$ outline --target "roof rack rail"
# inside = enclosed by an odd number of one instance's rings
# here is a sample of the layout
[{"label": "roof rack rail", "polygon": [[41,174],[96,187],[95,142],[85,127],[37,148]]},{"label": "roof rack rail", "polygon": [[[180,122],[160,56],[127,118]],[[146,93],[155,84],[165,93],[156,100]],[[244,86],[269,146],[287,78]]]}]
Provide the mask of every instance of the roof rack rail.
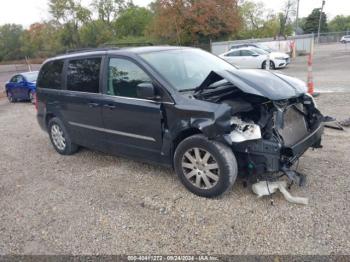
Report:
[{"label": "roof rack rail", "polygon": [[105,43],[100,45],[99,47],[104,48],[110,48],[117,47],[115,48],[127,47],[131,47],[148,46],[154,46],[154,44],[150,42],[126,42],[124,43],[113,42],[109,43]]},{"label": "roof rack rail", "polygon": [[98,47],[96,48],[88,48],[72,49],[66,50],[67,55],[68,54],[73,53],[86,52],[103,51],[107,51],[113,49],[117,50],[121,48],[115,47]]}]

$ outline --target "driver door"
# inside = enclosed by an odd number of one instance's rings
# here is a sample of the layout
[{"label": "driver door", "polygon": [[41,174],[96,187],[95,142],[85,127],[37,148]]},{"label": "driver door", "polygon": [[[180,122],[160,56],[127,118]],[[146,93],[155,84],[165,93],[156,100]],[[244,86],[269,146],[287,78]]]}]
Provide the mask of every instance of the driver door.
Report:
[{"label": "driver door", "polygon": [[137,89],[140,83],[152,83],[150,76],[136,63],[128,59],[121,57],[111,57],[108,61],[105,92],[105,100],[102,107],[102,111],[106,140],[109,146],[110,151],[135,157],[150,158],[155,159],[159,158],[162,144],[162,123],[161,102],[151,99],[146,99],[139,96]]},{"label": "driver door", "polygon": [[244,67],[247,68],[258,68],[257,64],[258,59],[257,56],[253,56],[256,54],[250,50],[241,50],[241,58],[243,62],[244,60]]}]

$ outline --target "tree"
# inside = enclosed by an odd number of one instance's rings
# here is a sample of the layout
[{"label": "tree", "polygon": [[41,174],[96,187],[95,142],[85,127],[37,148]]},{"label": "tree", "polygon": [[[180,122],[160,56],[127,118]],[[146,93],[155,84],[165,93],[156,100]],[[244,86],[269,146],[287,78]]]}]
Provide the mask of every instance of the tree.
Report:
[{"label": "tree", "polygon": [[96,20],[87,23],[82,26],[79,30],[79,34],[82,48],[83,47],[97,47],[102,44],[112,41],[116,36],[115,31],[102,20]]},{"label": "tree", "polygon": [[79,26],[91,20],[91,11],[83,6],[76,0],[50,0],[49,5],[49,11],[52,16],[57,23],[62,26],[62,30],[60,33],[60,40],[63,46],[65,46],[68,48],[75,48],[80,46],[80,41],[78,32]]},{"label": "tree", "polygon": [[279,36],[287,37],[286,36],[286,30],[288,26],[291,22],[291,18],[295,15],[296,11],[296,1],[294,0],[285,0],[284,5],[283,11],[280,13],[279,14],[280,27]]},{"label": "tree", "polygon": [[344,31],[349,31],[350,29],[350,16],[337,15],[337,16],[332,19],[329,23],[329,27],[330,31],[337,31],[335,32]]},{"label": "tree", "polygon": [[129,1],[123,0],[98,0],[94,2],[93,1],[92,5],[95,11],[97,12],[99,20],[109,24],[111,23],[111,21],[117,17],[119,13],[128,8],[134,6],[133,2],[130,0]]},{"label": "tree", "polygon": [[144,36],[145,31],[148,26],[152,20],[153,16],[152,12],[148,9],[141,7],[133,6],[123,10],[116,20],[114,25],[117,31],[117,37],[138,36]]},{"label": "tree", "polygon": [[239,10],[242,17],[243,21],[244,30],[256,30],[262,27],[264,23],[264,18],[266,10],[263,2],[246,1],[240,6]]},{"label": "tree", "polygon": [[159,39],[169,43],[184,44],[193,44],[211,39],[216,39],[228,36],[237,31],[240,25],[240,17],[238,11],[237,0],[215,0],[207,1],[185,0],[157,0],[153,6],[155,14],[152,29],[153,35]]},{"label": "tree", "polygon": [[[317,33],[318,31],[320,15],[321,11],[320,8],[315,8],[310,15],[306,18],[305,23],[301,26],[303,26],[302,29],[303,29],[305,33]],[[322,32],[327,32],[328,30],[327,21],[327,17],[325,13],[323,12],[322,12],[321,31]]]},{"label": "tree", "polygon": [[240,26],[240,19],[237,2],[236,0],[222,0],[202,1],[198,1],[192,0],[187,19],[186,24],[188,25],[192,41],[192,43],[197,43],[203,41],[207,41],[210,39],[217,39],[226,37],[232,34],[237,32]]},{"label": "tree", "polygon": [[2,26],[0,26],[0,61],[5,60],[19,59],[22,58],[21,45],[21,38],[24,31],[21,25],[11,24],[6,24]]}]

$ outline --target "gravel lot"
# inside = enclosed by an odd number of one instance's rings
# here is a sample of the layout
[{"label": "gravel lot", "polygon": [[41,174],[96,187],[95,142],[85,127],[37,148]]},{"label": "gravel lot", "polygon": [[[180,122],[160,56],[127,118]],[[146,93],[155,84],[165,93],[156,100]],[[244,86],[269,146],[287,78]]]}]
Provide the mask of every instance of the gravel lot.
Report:
[{"label": "gravel lot", "polygon": [[[308,182],[305,188],[292,187],[292,195],[310,197],[308,206],[293,205],[285,201],[280,193],[274,194],[275,206],[271,206],[268,198],[258,199],[238,179],[232,191],[217,199],[204,199],[189,193],[181,184],[171,170],[83,149],[73,156],[64,157],[55,152],[47,136],[36,123],[34,107],[27,103],[10,104],[4,98],[0,102],[0,131],[2,135],[0,142],[0,254],[189,254],[350,254],[350,214],[349,210],[350,184],[350,151],[349,128],[344,132],[327,129],[324,138],[324,149],[307,152],[300,162],[299,169],[308,175]],[[349,117],[350,93],[345,94],[322,94],[318,99],[318,103],[323,112],[343,119]]]}]

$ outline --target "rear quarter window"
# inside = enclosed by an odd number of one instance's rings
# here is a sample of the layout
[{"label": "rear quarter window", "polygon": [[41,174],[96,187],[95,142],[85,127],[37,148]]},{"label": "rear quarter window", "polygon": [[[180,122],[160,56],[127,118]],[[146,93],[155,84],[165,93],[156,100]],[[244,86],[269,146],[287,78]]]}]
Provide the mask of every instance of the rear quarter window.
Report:
[{"label": "rear quarter window", "polygon": [[55,89],[61,89],[62,87],[62,76],[63,64],[64,64],[63,60],[55,60],[57,61],[46,62],[48,63],[44,64],[40,71],[37,82],[37,86],[40,88]]}]

